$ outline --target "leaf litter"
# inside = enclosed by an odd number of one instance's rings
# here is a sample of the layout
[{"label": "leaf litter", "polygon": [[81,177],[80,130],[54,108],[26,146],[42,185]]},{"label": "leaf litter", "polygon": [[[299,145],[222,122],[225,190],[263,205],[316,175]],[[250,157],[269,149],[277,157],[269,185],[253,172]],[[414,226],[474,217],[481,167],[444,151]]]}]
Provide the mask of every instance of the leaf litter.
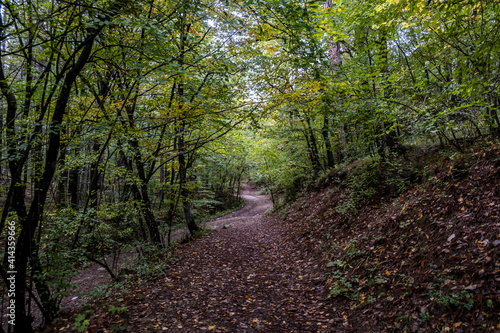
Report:
[{"label": "leaf litter", "polygon": [[[334,207],[345,198],[344,190],[334,180],[311,190],[288,209],[284,219],[252,213],[252,205],[213,224],[218,230],[177,248],[172,255],[178,259],[170,262],[160,279],[137,279],[127,292],[106,297],[96,304],[89,320],[88,332],[414,332],[492,332],[500,330],[500,267],[498,255],[500,239],[500,153],[497,146],[485,152],[475,153],[466,176],[454,180],[453,168],[457,168],[457,161],[448,160],[430,167],[435,167],[428,180],[415,185],[401,195],[381,194],[365,205],[353,216],[342,215]],[[74,331],[75,310],[62,314],[60,321],[45,331]],[[112,303],[129,311],[112,315],[106,310]],[[253,205],[266,199],[254,197]]]}]

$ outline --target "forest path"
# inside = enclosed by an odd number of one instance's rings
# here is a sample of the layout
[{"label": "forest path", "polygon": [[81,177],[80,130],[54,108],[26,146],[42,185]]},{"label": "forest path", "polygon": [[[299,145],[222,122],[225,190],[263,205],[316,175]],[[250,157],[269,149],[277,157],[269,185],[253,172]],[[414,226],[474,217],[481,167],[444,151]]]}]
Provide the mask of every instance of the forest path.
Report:
[{"label": "forest path", "polygon": [[117,300],[117,306],[127,307],[127,315],[112,315],[106,312],[96,313],[89,321],[97,329],[125,326],[128,332],[153,332],[157,331],[180,332],[337,332],[333,311],[325,285],[324,265],[318,263],[317,258],[307,258],[307,252],[290,238],[288,230],[282,221],[262,214],[272,205],[266,197],[256,195],[248,187],[242,195],[247,204],[243,209],[208,223],[218,230],[178,248],[173,255],[178,261],[168,266],[163,276],[154,281],[141,283],[129,294]]},{"label": "forest path", "polygon": [[215,229],[219,229],[225,226],[236,227],[246,224],[252,224],[257,219],[261,218],[264,212],[273,206],[271,202],[267,197],[261,195],[257,195],[255,190],[247,185],[243,186],[241,197],[246,202],[244,207],[234,212],[216,219],[208,223],[209,226]]},{"label": "forest path", "polygon": [[[272,203],[264,196],[257,195],[255,190],[245,184],[242,188],[242,192],[241,196],[245,201],[245,206],[239,210],[202,224],[202,228],[215,229],[223,228],[225,226],[241,223],[248,219],[251,219],[262,214],[268,209],[272,207]],[[112,282],[111,278],[104,268],[97,264],[93,264],[87,267],[73,276],[72,283],[77,285],[76,289],[63,299],[61,303],[61,309],[68,310],[80,306],[85,297],[95,288],[101,286],[106,285]],[[118,259],[117,265],[118,269],[114,269],[116,274],[120,268],[126,267],[127,263],[134,259],[137,253],[131,252],[121,253]],[[189,229],[186,226],[176,229],[172,232],[171,237],[172,242],[180,240],[184,236],[189,234]],[[37,323],[42,321],[41,313],[36,312]],[[112,258],[107,258],[107,262],[109,266],[114,266]]]}]

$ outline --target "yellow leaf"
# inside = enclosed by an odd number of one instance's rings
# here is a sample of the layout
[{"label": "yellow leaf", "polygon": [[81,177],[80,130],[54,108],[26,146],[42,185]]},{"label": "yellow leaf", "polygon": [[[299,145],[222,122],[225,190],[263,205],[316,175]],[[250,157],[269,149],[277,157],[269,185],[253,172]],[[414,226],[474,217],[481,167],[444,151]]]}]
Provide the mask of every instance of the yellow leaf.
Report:
[{"label": "yellow leaf", "polygon": [[211,330],[215,330],[216,326],[217,325],[211,325],[213,326],[209,326],[208,329]]}]

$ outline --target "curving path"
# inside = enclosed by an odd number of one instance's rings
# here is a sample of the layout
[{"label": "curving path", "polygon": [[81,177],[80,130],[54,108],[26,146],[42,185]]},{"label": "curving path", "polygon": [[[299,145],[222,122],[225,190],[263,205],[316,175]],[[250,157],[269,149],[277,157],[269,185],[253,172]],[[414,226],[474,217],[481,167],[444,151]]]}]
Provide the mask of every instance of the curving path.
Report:
[{"label": "curving path", "polygon": [[272,207],[272,203],[266,196],[256,195],[256,191],[245,185],[241,197],[245,200],[245,205],[242,209],[221,217],[208,223],[208,225],[216,229],[226,226],[233,227],[237,227],[246,224],[250,224],[263,215],[268,209]]},{"label": "curving path", "polygon": [[[272,206],[271,201],[266,197],[261,195],[257,195],[255,190],[245,184],[242,188],[242,193],[241,197],[245,200],[245,206],[241,209],[206,223],[204,227],[217,229],[226,226],[235,226],[252,220],[251,219],[259,216]],[[95,264],[88,267],[73,277],[72,282],[78,285],[75,291],[74,291],[64,298],[61,304],[61,309],[66,310],[71,309],[80,305],[88,293],[93,289],[99,286],[112,282],[110,277],[104,268]],[[171,236],[171,240],[175,241],[180,239],[189,232],[186,226],[175,230]],[[121,257],[118,265],[121,267],[134,257],[135,253],[124,253]],[[41,314],[37,314],[37,319],[41,320]]]},{"label": "curving path", "polygon": [[96,326],[102,329],[114,326],[121,322],[127,324],[127,331],[134,332],[342,332],[342,318],[335,318],[334,309],[328,297],[328,291],[325,285],[324,264],[289,236],[288,230],[283,221],[262,214],[271,206],[270,200],[247,189],[243,196],[247,203],[245,208],[209,223],[217,231],[180,247],[173,255],[179,260],[167,268],[164,276],[152,282],[144,282],[129,294],[120,299],[120,305],[128,309],[127,316],[96,315]]},{"label": "curving path", "polygon": [[[134,288],[121,295],[103,300],[102,306],[98,306],[89,319],[89,332],[111,332],[119,327],[124,332],[287,332],[343,332],[346,322],[342,315],[338,313],[328,296],[326,264],[316,253],[311,245],[291,235],[289,228],[282,220],[262,214],[271,206],[270,200],[263,196],[256,195],[252,189],[246,188],[242,194],[247,204],[242,209],[208,223],[216,231],[177,248],[172,255],[176,260],[168,265],[162,276],[151,280],[138,280]],[[53,329],[74,331],[73,318]],[[110,313],[110,305],[127,310],[122,313]]]}]

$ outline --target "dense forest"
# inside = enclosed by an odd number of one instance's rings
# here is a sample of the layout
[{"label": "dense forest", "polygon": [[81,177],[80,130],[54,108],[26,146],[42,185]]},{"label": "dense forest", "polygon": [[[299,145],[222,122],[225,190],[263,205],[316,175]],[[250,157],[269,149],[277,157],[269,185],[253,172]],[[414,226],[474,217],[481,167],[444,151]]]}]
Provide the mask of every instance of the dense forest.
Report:
[{"label": "dense forest", "polygon": [[[289,206],[307,188],[320,188],[324,182],[340,181],[348,191],[335,211],[345,217],[352,217],[378,193],[379,183],[396,196],[405,192],[410,185],[434,174],[427,172],[433,161],[422,158],[419,165],[412,164],[422,147],[447,151],[450,156],[475,159],[480,149],[494,150],[500,136],[500,3],[494,0],[428,1],[383,0],[294,1],[284,0],[149,0],[143,1],[109,0],[88,1],[4,0],[0,1],[0,243],[4,249],[0,271],[2,279],[2,331],[33,332],[35,324],[32,313],[38,310],[47,326],[58,317],[61,301],[75,287],[70,278],[80,269],[93,263],[102,266],[116,282],[121,279],[121,272],[105,258],[136,252],[145,259],[166,253],[174,244],[170,234],[185,225],[193,238],[203,233],[202,222],[218,214],[242,207],[240,195],[243,184],[251,181],[272,199],[276,212]],[[448,171],[458,179],[468,173],[466,166],[452,165]],[[7,325],[9,312],[14,314],[16,325]]]}]

